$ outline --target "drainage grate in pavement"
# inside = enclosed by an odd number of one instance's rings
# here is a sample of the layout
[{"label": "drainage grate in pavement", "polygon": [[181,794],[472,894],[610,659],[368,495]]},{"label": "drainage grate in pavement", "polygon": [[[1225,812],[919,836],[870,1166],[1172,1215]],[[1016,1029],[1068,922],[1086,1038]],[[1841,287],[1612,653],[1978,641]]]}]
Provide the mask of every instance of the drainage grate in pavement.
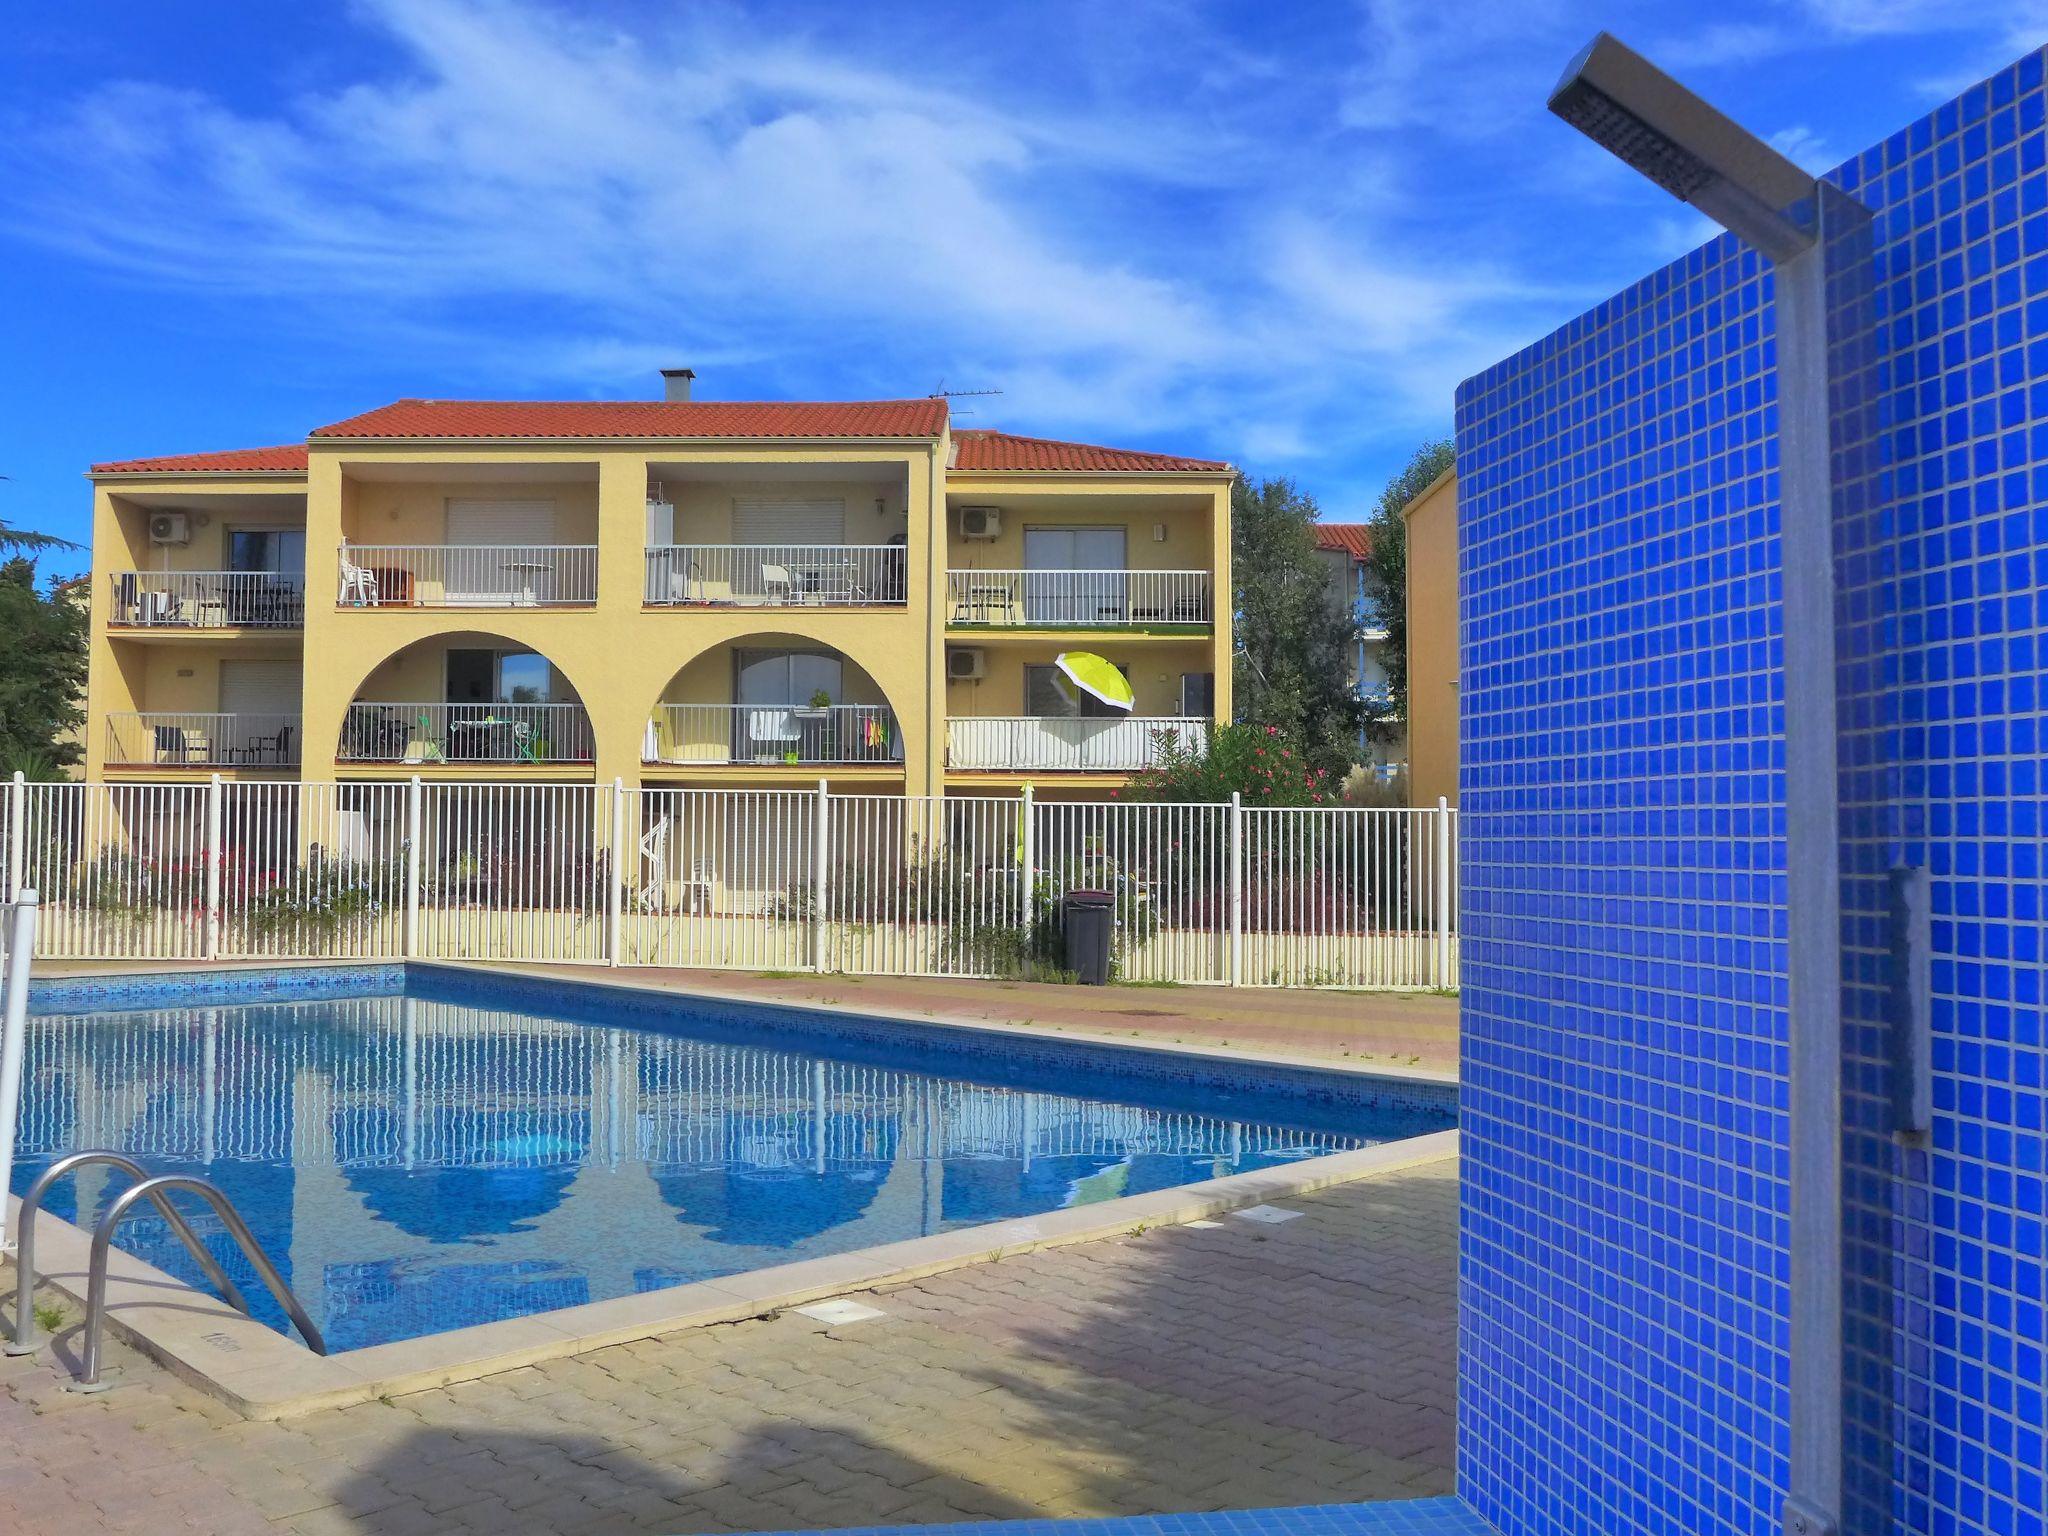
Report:
[{"label": "drainage grate in pavement", "polygon": [[1238,1210],[1232,1213],[1235,1217],[1266,1224],[1277,1224],[1296,1219],[1302,1215],[1302,1211],[1271,1205],[1257,1205]]},{"label": "drainage grate in pavement", "polygon": [[832,1325],[849,1324],[883,1317],[887,1315],[884,1311],[852,1300],[836,1299],[811,1304],[793,1309],[799,1314]]}]

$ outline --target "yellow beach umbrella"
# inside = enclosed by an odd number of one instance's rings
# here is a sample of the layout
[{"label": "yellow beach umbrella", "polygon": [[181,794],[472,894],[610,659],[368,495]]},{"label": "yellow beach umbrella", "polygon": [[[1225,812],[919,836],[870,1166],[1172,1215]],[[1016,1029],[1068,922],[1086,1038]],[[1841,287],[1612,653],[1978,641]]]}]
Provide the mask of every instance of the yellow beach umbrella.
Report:
[{"label": "yellow beach umbrella", "polygon": [[1106,705],[1129,712],[1134,706],[1134,694],[1128,679],[1108,660],[1093,652],[1063,652],[1055,658],[1056,669],[1077,687]]}]

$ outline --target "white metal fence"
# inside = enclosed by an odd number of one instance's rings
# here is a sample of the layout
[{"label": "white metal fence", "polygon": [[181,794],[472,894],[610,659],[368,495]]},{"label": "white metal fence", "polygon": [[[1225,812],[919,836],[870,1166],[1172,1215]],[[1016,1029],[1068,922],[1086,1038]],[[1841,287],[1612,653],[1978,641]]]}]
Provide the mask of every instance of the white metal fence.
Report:
[{"label": "white metal fence", "polygon": [[594,752],[594,736],[588,714],[580,702],[448,704],[424,701],[359,701],[349,705],[337,752],[344,761],[401,763],[522,762],[590,762]]},{"label": "white metal fence", "polygon": [[109,624],[125,627],[217,629],[237,627],[296,628],[303,627],[304,578],[290,573],[210,571],[126,571],[112,573],[113,595]]},{"label": "white metal fence", "polygon": [[438,608],[489,607],[590,606],[596,601],[597,545],[412,545],[348,545],[339,551],[339,604],[346,606],[391,606]]},{"label": "white metal fence", "polygon": [[1122,716],[1109,717],[979,716],[949,718],[946,723],[947,766],[962,770],[1065,770],[1132,771],[1161,763],[1167,743],[1177,743],[1182,749],[1199,753],[1206,740],[1208,722],[1199,718]]},{"label": "white metal fence", "polygon": [[652,763],[901,763],[904,745],[892,710],[884,705],[838,705],[823,707],[690,704],[660,704],[654,710],[643,746],[643,760]]},{"label": "white metal fence", "polygon": [[652,605],[705,606],[901,606],[906,600],[906,550],[903,546],[659,545],[647,549],[645,602]]},{"label": "white metal fence", "polygon": [[111,712],[107,715],[107,762],[130,766],[182,766],[295,767],[300,759],[300,716],[295,713],[245,713]]},{"label": "white metal fence", "polygon": [[1070,627],[1212,623],[1209,572],[1194,570],[986,570],[960,569],[947,571],[949,623],[961,624]]},{"label": "white metal fence", "polygon": [[450,958],[907,975],[1056,976],[1064,971],[1063,897],[1073,889],[1107,890],[1115,897],[1115,969],[1127,981],[1406,989],[1455,986],[1456,812],[1449,809],[1259,808],[1240,805],[1038,801],[1032,795],[919,797],[806,789],[739,790],[414,780],[373,783],[225,782],[197,784],[27,784],[17,778],[5,792],[6,896],[30,887],[43,893],[39,953],[55,959]]}]

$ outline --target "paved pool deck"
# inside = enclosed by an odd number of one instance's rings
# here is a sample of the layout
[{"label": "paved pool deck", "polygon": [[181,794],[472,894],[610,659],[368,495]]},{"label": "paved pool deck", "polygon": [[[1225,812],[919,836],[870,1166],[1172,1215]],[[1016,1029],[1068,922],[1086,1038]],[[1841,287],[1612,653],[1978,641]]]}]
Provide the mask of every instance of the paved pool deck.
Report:
[{"label": "paved pool deck", "polygon": [[[1167,1227],[1004,1259],[860,1296],[884,1317],[832,1327],[798,1314],[684,1332],[280,1423],[248,1422],[116,1344],[123,1386],[97,1398],[68,1394],[52,1357],[0,1360],[0,1530],[32,1536],[128,1531],[393,1536],[432,1532],[688,1533],[1142,1515],[1428,1497],[1451,1490],[1455,1344],[1456,1172],[1448,1159],[1331,1188],[1289,1203],[1304,1214],[1275,1226],[1230,1217],[1214,1228]],[[76,1352],[75,1326],[56,1345],[61,1358]]]}]

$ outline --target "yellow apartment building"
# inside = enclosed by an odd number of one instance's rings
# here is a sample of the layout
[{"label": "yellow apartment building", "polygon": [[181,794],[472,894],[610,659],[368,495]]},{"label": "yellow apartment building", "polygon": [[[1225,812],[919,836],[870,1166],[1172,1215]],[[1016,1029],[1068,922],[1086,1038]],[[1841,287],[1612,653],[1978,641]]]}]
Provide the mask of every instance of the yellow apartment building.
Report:
[{"label": "yellow apartment building", "polygon": [[[471,779],[692,787],[816,785],[885,794],[1010,793],[1029,780],[1039,797],[1098,796],[1155,758],[1165,739],[1195,741],[1230,712],[1229,464],[952,427],[944,399],[854,402],[693,401],[690,370],[667,370],[664,400],[597,402],[399,401],[311,432],[301,444],[95,464],[87,778],[95,781]],[[1129,717],[1105,710],[1060,683],[1051,663],[1063,650],[1096,651],[1126,672],[1138,701]]]},{"label": "yellow apartment building", "polygon": [[1407,534],[1408,700],[1407,737],[1411,804],[1434,807],[1440,797],[1455,807],[1459,801],[1459,648],[1457,516],[1457,474],[1451,466],[1402,509]]}]

